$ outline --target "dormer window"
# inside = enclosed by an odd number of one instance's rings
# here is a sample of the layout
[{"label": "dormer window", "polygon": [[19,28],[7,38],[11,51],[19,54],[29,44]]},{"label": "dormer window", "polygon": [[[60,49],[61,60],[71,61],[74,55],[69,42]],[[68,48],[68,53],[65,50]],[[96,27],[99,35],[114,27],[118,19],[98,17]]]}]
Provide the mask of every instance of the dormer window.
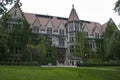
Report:
[{"label": "dormer window", "polygon": [[95,33],[95,38],[99,39],[97,38],[99,38],[99,33]]},{"label": "dormer window", "polygon": [[47,34],[52,34],[52,28],[47,28]]},{"label": "dormer window", "polygon": [[88,32],[85,31],[84,33],[84,37],[87,38],[88,38]]},{"label": "dormer window", "polygon": [[39,29],[40,31],[39,26],[33,26],[32,32],[35,33],[39,33]]},{"label": "dormer window", "polygon": [[64,35],[64,29],[59,29],[59,33],[60,35]]}]

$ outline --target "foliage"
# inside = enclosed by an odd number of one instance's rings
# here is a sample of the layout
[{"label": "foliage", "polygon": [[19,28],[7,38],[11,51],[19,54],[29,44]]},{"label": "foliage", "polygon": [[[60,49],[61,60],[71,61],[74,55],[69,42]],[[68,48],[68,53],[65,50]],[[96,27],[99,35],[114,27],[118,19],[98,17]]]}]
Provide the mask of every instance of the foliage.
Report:
[{"label": "foliage", "polygon": [[38,66],[38,62],[0,62],[0,65],[4,65],[13,66]]},{"label": "foliage", "polygon": [[[5,31],[5,33],[7,36],[5,41],[6,41],[5,43],[3,42],[1,43],[7,44],[6,45],[7,47],[5,51],[7,51],[7,52],[9,55],[9,57],[5,56],[7,57],[4,57],[4,59],[11,58],[9,59],[10,61],[14,60],[15,54],[18,52],[16,51],[17,49],[21,50],[19,52],[21,55],[23,55],[24,54],[26,46],[27,46],[29,36],[30,32],[29,25],[27,21],[26,22],[25,18],[17,18],[13,20],[13,19],[10,14],[6,13],[6,14],[2,16],[1,23],[3,29],[1,30],[3,30],[2,35]],[[9,30],[8,26],[11,24],[12,24],[12,29],[11,26]],[[21,61],[22,59],[23,56],[21,57]],[[2,53],[5,54],[5,52]]]},{"label": "foliage", "polygon": [[55,45],[51,46],[48,46],[47,50],[51,51],[48,53],[50,54],[49,57],[45,57],[49,59],[49,63],[54,64],[52,65],[56,65],[57,57],[57,49]]},{"label": "foliage", "polygon": [[77,33],[76,36],[76,41],[74,51],[74,55],[78,57],[81,57],[85,62],[87,55],[89,55],[91,52],[91,48],[89,46],[89,42],[87,38],[84,38],[83,33],[79,32],[81,33]]},{"label": "foliage", "polygon": [[103,45],[104,47],[103,40],[104,39],[95,39],[96,45],[97,46],[96,49],[96,53],[99,57],[99,60],[100,58],[103,62],[104,60],[104,55],[103,50],[104,52],[104,48]]},{"label": "foliage", "polygon": [[54,45],[52,46],[53,45],[48,45],[47,42],[47,37],[35,34],[34,35],[32,32],[31,37],[29,40],[28,49],[29,55],[28,56],[30,61],[37,61],[41,66],[41,64],[44,65],[48,65],[46,64],[50,63],[54,65],[56,64],[57,54],[57,49]]},{"label": "foliage", "polygon": [[120,0],[117,0],[116,4],[115,2],[115,6],[114,9],[116,13],[117,11],[120,16]]},{"label": "foliage", "polygon": [[120,31],[119,30],[115,30],[113,34],[113,36],[111,36],[110,45],[109,49],[110,47],[110,51],[108,57],[109,59],[116,60],[118,62],[120,62],[120,52],[119,54],[120,50]]},{"label": "foliage", "polygon": [[[119,41],[120,40],[114,38],[117,38],[118,35],[119,37],[118,33],[115,32],[118,30],[115,24],[113,24],[115,23],[110,21],[112,20],[110,20],[107,25],[106,32],[105,30],[104,37],[104,48],[105,58],[110,58],[110,54],[111,55],[112,55],[111,57],[113,58],[113,56],[114,52],[116,54],[115,52],[119,50],[118,47],[119,46],[115,46],[116,41],[118,43]],[[117,48],[118,50],[116,50]],[[118,45],[119,45],[120,44],[118,44]]]},{"label": "foliage", "polygon": [[101,70],[101,66],[99,69],[98,67],[96,68],[86,67],[88,68],[83,67],[85,68],[63,68],[53,67],[55,68],[49,67],[38,67],[30,66],[32,67],[22,66],[0,66],[0,79],[3,80],[118,80],[120,78],[119,74],[120,76],[120,71],[106,70]]},{"label": "foliage", "polygon": [[[8,53],[8,46],[7,45],[8,35],[6,34],[7,32],[5,28],[6,27],[3,27],[2,23],[3,23],[1,19],[0,24],[0,61],[3,60],[9,61],[7,60],[9,60],[9,56],[10,56]],[[7,17],[9,16],[5,16]],[[6,19],[7,19],[8,18],[6,18]],[[5,24],[4,23],[4,25],[5,25]],[[6,59],[6,57],[7,57],[7,58]]]},{"label": "foliage", "polygon": [[104,67],[109,66],[120,66],[120,64],[118,63],[95,63],[91,62],[93,63],[85,63],[77,64],[78,67],[99,67],[102,66],[100,67],[106,66]]},{"label": "foliage", "polygon": [[16,1],[20,1],[18,0],[0,0],[0,15],[5,14],[7,11],[7,6],[6,8],[7,5],[11,5],[14,4]]},{"label": "foliage", "polygon": [[84,53],[84,42],[83,33],[79,32],[81,33],[77,33],[76,36],[76,41],[74,51],[74,55],[78,57],[82,57],[83,59]]}]

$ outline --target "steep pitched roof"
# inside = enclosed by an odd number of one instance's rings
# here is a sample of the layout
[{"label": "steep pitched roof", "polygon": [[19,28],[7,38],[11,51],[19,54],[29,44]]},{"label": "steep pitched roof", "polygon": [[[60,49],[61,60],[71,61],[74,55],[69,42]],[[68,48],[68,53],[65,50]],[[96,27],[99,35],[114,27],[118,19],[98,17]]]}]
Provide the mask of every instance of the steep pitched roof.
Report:
[{"label": "steep pitched roof", "polygon": [[115,23],[111,17],[109,20],[109,21],[102,25],[102,32],[104,33],[105,32],[108,25],[110,23],[114,24],[116,27],[116,29],[118,29]]},{"label": "steep pitched roof", "polygon": [[80,20],[79,19],[79,18],[75,9],[74,8],[74,4],[70,14],[68,21]]},{"label": "steep pitched roof", "polygon": [[31,13],[24,13],[25,18],[27,19],[28,23],[32,25],[36,18],[35,14]]},{"label": "steep pitched roof", "polygon": [[100,24],[96,22],[92,22],[92,21],[88,23],[84,23],[82,24],[86,25],[87,29],[88,27],[89,32],[87,32],[91,35],[93,35],[94,29],[97,27],[99,30],[101,36],[102,34],[102,28],[101,24]]},{"label": "steep pitched roof", "polygon": [[[38,14],[28,13],[24,13],[24,15],[26,18],[28,22],[28,23],[32,25],[36,19],[37,17],[39,20],[41,25],[41,29],[44,30],[45,30],[45,28],[49,20],[51,20],[53,24],[54,29],[57,30],[58,29],[61,22],[62,20],[64,24],[69,20],[66,18],[53,16],[44,15]],[[32,27],[32,26],[31,25],[31,27]]]}]

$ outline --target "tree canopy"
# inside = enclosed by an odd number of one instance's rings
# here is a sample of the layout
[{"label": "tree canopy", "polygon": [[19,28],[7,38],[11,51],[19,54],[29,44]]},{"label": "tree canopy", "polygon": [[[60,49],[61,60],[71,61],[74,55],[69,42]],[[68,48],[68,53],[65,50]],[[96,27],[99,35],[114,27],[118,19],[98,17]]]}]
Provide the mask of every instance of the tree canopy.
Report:
[{"label": "tree canopy", "polygon": [[19,0],[0,0],[0,15],[1,15],[7,12],[7,5],[11,5],[15,3],[15,2],[19,2]]},{"label": "tree canopy", "polygon": [[111,60],[115,60],[119,61],[120,57],[119,53],[120,49],[119,50],[120,42],[120,36],[119,38],[120,34],[120,31],[119,31],[113,21],[112,23],[112,20],[110,20],[107,25],[106,32],[104,34],[104,49],[106,56],[107,59]]},{"label": "tree canopy", "polygon": [[115,5],[114,9],[116,13],[117,11],[119,16],[120,14],[120,0],[118,0],[115,4]]}]

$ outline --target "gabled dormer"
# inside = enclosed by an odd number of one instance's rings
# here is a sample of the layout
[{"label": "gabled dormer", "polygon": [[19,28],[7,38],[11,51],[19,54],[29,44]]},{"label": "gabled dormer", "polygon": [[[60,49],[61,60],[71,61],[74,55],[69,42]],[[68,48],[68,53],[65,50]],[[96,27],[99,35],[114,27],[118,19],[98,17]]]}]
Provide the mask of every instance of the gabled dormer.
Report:
[{"label": "gabled dormer", "polygon": [[11,15],[11,18],[15,18],[20,19],[20,18],[23,19],[24,18],[23,15],[22,11],[20,7],[21,4],[20,4],[19,0],[15,3],[15,4],[8,12],[9,15]]},{"label": "gabled dormer", "polygon": [[82,30],[85,38],[88,38],[89,36],[89,30],[87,25],[85,24],[84,23]]},{"label": "gabled dormer", "polygon": [[[1,21],[5,22],[3,21],[7,22],[7,24],[6,28],[8,31],[17,30],[19,31],[25,27],[23,27],[25,22],[26,23],[27,23],[26,19],[23,14],[23,13],[20,7],[21,7],[20,4],[19,0],[18,0],[12,8],[4,15],[2,17],[3,20]],[[6,20],[7,20],[8,21],[6,21]]]},{"label": "gabled dormer", "polygon": [[65,26],[63,21],[61,21],[59,25],[59,35],[65,35],[66,33],[65,32],[66,28],[63,26]]},{"label": "gabled dormer", "polygon": [[96,23],[95,22],[95,26],[93,30],[93,34],[95,38],[99,38],[100,37],[100,33],[99,28],[98,28]]},{"label": "gabled dormer", "polygon": [[40,22],[38,18],[38,16],[33,23],[32,26],[32,32],[35,33],[39,33],[40,31],[40,25],[41,27]]},{"label": "gabled dormer", "polygon": [[46,33],[49,34],[53,34],[53,30],[54,32],[53,28],[54,30],[53,25],[53,24],[51,20],[52,19],[49,19],[47,24],[46,25]]}]

